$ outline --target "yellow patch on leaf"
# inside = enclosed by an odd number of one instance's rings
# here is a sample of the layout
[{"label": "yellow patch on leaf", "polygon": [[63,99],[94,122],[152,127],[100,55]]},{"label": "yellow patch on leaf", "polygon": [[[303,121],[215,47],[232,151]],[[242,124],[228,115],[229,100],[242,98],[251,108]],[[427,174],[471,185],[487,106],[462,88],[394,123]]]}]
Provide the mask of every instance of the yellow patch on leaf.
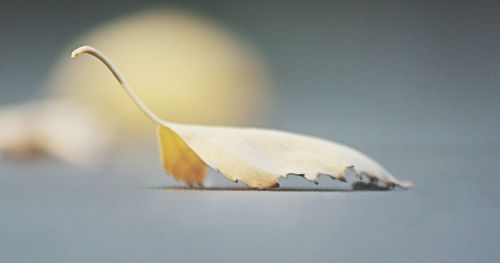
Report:
[{"label": "yellow patch on leaf", "polygon": [[158,139],[160,143],[161,158],[165,171],[177,180],[183,181],[188,184],[201,183],[205,181],[207,170],[207,166],[176,133],[167,127],[159,125],[157,129]]}]

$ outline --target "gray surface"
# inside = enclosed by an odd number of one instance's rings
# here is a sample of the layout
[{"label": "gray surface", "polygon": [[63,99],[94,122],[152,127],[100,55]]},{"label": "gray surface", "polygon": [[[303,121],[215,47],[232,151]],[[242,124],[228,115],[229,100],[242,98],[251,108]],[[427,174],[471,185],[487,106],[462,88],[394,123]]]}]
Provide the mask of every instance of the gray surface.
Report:
[{"label": "gray surface", "polygon": [[[160,189],[175,183],[161,173],[155,156],[142,155],[141,159],[121,156],[102,174],[90,174],[64,165],[43,161],[29,165],[3,164],[0,176],[0,262],[214,262],[323,262],[331,260],[347,262],[496,262],[500,260],[498,248],[500,233],[498,226],[500,196],[498,192],[500,181],[494,164],[500,155],[499,145],[455,144],[395,144],[390,146],[368,145],[362,147],[388,162],[393,171],[400,176],[413,179],[416,187],[408,191],[374,192],[271,192],[249,191],[181,191]],[[302,184],[311,188],[337,187],[340,183],[324,179],[318,187],[311,184]],[[303,182],[299,177],[289,182],[283,181],[284,186],[296,186]],[[211,178],[216,185],[224,185],[219,176],[211,174]]]},{"label": "gray surface", "polygon": [[[320,136],[354,146],[378,160],[399,178],[413,181],[416,187],[409,191],[377,192],[293,192],[177,191],[157,188],[176,184],[161,171],[155,146],[149,146],[134,154],[124,152],[105,162],[107,166],[100,172],[83,171],[53,160],[38,160],[28,163],[0,160],[0,262],[197,262],[201,261],[240,262],[268,261],[305,262],[496,262],[500,261],[499,199],[500,115],[500,22],[498,1],[459,1],[435,3],[431,1],[368,1],[364,3],[348,1],[287,1],[286,5],[270,1],[189,1],[178,5],[201,11],[257,44],[268,58],[276,78],[278,95],[266,116],[252,124]],[[46,3],[37,1],[0,3],[0,105],[39,97],[52,64],[60,55],[69,53],[64,47],[80,33],[104,21],[151,5],[146,1],[88,1],[86,5],[69,1]],[[317,187],[292,177],[284,186]],[[341,187],[338,183],[324,179],[319,187]],[[212,175],[213,185],[229,185],[216,175]]]}]

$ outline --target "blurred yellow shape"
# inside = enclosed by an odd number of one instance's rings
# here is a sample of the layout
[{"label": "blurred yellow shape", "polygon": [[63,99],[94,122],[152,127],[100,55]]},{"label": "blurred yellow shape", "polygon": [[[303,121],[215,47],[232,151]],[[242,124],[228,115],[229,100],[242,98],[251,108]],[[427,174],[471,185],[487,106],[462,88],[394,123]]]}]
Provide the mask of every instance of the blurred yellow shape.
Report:
[{"label": "blurred yellow shape", "polygon": [[[99,47],[115,59],[137,90],[138,95],[160,116],[175,121],[187,123],[218,124],[235,124],[257,122],[264,117],[259,110],[265,108],[271,93],[266,65],[257,51],[252,47],[236,38],[224,28],[199,16],[181,10],[156,9],[114,20],[95,29],[79,38],[77,44],[85,43]],[[134,108],[125,95],[108,86],[117,86],[112,77],[99,66],[87,59],[69,63],[66,52],[55,68],[50,85],[56,92],[85,105],[122,132],[129,134],[151,131],[151,126],[145,125],[145,120]]]}]

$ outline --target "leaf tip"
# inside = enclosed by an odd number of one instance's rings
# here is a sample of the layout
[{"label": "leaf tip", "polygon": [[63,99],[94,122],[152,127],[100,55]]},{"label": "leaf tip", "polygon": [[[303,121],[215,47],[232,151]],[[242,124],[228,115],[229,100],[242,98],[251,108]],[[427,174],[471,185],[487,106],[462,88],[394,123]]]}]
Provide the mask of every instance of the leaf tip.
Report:
[{"label": "leaf tip", "polygon": [[70,58],[74,58],[84,53],[91,53],[95,50],[93,48],[85,45],[77,48],[72,51],[70,56],[72,57]]},{"label": "leaf tip", "polygon": [[399,182],[398,185],[402,188],[406,190],[411,188],[413,187],[413,183],[408,181],[402,181],[404,182]]}]

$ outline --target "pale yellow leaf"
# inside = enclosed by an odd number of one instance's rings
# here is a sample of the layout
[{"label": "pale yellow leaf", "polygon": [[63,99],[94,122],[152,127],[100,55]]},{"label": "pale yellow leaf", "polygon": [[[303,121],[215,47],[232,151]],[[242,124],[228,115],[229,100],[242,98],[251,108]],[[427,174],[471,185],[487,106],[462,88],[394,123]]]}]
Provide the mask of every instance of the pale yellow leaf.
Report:
[{"label": "pale yellow leaf", "polygon": [[345,175],[348,169],[352,168],[358,177],[367,177],[374,183],[380,181],[389,187],[397,186],[405,188],[411,187],[411,183],[398,180],[379,164],[370,158],[356,150],[343,145],[322,139],[280,131],[254,128],[238,128],[179,124],[164,121],[151,112],[136,95],[128,83],[106,56],[94,48],[84,46],[73,51],[72,57],[85,53],[93,55],[102,61],[111,71],[131,98],[148,117],[159,125],[158,134],[164,167],[167,172],[175,178],[190,184],[203,182],[206,174],[206,165],[222,173],[225,177],[234,182],[241,181],[249,187],[257,189],[267,189],[278,187],[280,178],[292,175],[300,175],[313,182],[317,182],[318,176],[323,174],[342,181],[346,181]]}]

